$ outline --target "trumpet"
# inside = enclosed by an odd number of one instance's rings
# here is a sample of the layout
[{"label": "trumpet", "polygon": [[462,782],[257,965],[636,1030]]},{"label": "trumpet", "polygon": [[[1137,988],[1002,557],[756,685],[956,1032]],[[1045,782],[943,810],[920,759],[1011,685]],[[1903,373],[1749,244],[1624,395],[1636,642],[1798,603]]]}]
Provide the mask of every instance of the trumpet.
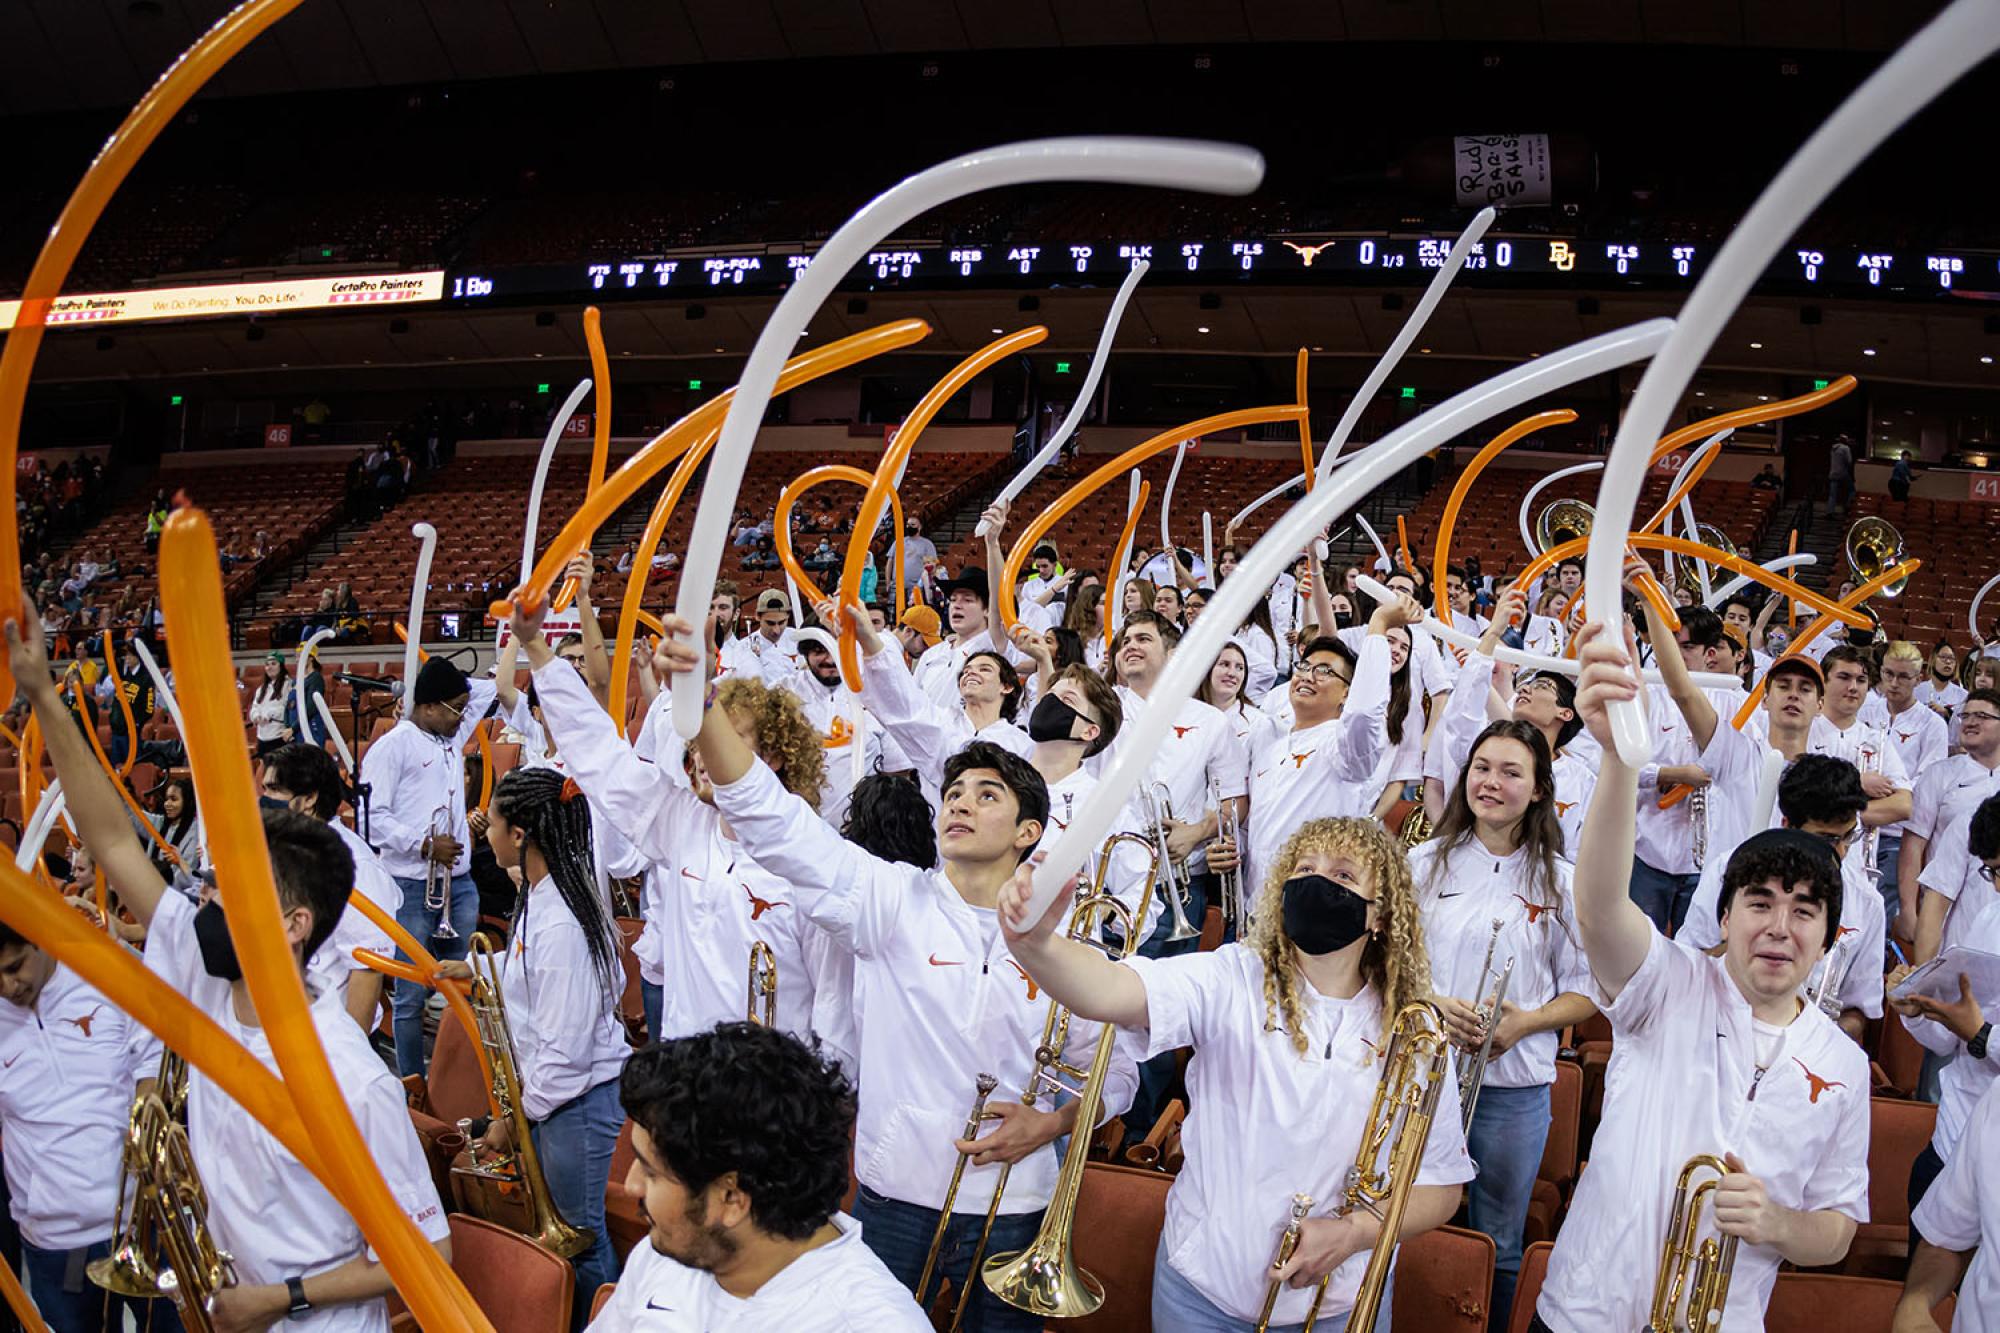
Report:
[{"label": "trumpet", "polygon": [[1197,937],[1201,930],[1189,921],[1187,911],[1191,895],[1185,863],[1175,860],[1169,847],[1167,824],[1175,819],[1167,783],[1154,782],[1140,786],[1139,795],[1150,836],[1156,843],[1164,899],[1173,919],[1173,925],[1166,941],[1173,942]]},{"label": "trumpet", "polygon": [[[1500,1012],[1509,983],[1515,959],[1510,955],[1500,971],[1490,1004],[1481,1004],[1478,1008],[1484,1022],[1484,1038],[1477,1050],[1462,1051],[1458,1056],[1456,1071],[1461,1096],[1462,1128],[1469,1131],[1491,1051],[1495,1031],[1494,1020]],[[1498,938],[1503,926],[1502,919],[1494,919],[1475,994],[1483,993],[1489,975]]]},{"label": "trumpet", "polygon": [[1231,842],[1236,850],[1237,864],[1230,870],[1219,872],[1217,877],[1220,897],[1220,908],[1225,926],[1240,935],[1247,927],[1247,905],[1243,900],[1241,826],[1234,807],[1225,803],[1220,795],[1219,782],[1210,778],[1210,794],[1216,808],[1221,836]]},{"label": "trumpet", "polygon": [[207,1196],[183,1129],[175,1118],[185,1101],[187,1072],[184,1062],[170,1050],[163,1054],[153,1089],[134,1098],[122,1160],[124,1174],[134,1182],[130,1217],[123,1214],[123,1183],[113,1232],[118,1241],[109,1257],[90,1262],[85,1271],[92,1283],[110,1292],[134,1298],[166,1295],[173,1301],[185,1328],[200,1333],[213,1329],[207,1306],[214,1292],[237,1283],[231,1255],[216,1246],[207,1226]]},{"label": "trumpet", "polygon": [[[959,1329],[968,1306],[974,1272],[1006,1304],[1045,1315],[1086,1315],[1103,1301],[1102,1285],[1074,1265],[1071,1254],[1075,1207],[1115,1034],[1109,1027],[1102,1032],[1090,1067],[1086,1071],[1063,1061],[1072,1015],[1052,1000],[1035,1053],[1035,1068],[1023,1093],[1023,1105],[1034,1107],[1044,1093],[1073,1095],[1078,1103],[1076,1126],[1042,1225],[1029,1249],[981,1264],[1012,1167],[1006,1164],[1000,1169],[949,1328]],[[1122,831],[1111,835],[1100,848],[1092,886],[1073,906],[1065,934],[1121,960],[1135,953],[1141,942],[1139,925],[1150,906],[1160,848],[1153,839]],[[1130,841],[1144,848],[1153,860],[1137,911],[1129,911],[1104,888],[1117,842]],[[926,1301],[968,1159],[962,1153],[956,1162],[915,1293],[921,1307]],[[999,1118],[985,1107],[999,1080],[984,1072],[976,1078],[976,1095],[961,1138],[974,1139],[983,1120]],[[1114,948],[1097,943],[1103,915],[1110,915],[1120,927],[1123,943]],[[1066,1077],[1080,1080],[1076,1087],[1064,1081]]]},{"label": "trumpet", "polygon": [[779,975],[774,953],[768,943],[758,939],[751,947],[749,958],[747,1013],[748,1021],[766,1026],[775,1026]]},{"label": "trumpet", "polygon": [[[1731,1234],[1695,1242],[1704,1206],[1729,1170],[1724,1161],[1710,1154],[1699,1154],[1686,1161],[1676,1181],[1673,1207],[1663,1244],[1647,1333],[1674,1333],[1681,1328],[1698,1331],[1720,1329],[1739,1239]],[[1684,1291],[1688,1300],[1684,1325],[1675,1318]],[[1696,1175],[1704,1171],[1714,1172],[1713,1177],[1694,1184]]]},{"label": "trumpet", "polygon": [[500,982],[499,966],[490,940],[484,935],[473,936],[468,961],[474,974],[468,997],[492,1074],[491,1101],[508,1122],[515,1152],[512,1158],[482,1164],[468,1148],[468,1165],[451,1167],[455,1188],[466,1211],[503,1225],[512,1225],[513,1204],[494,1206],[494,1196],[512,1191],[525,1202],[530,1217],[525,1234],[562,1258],[572,1258],[590,1248],[597,1237],[566,1222],[555,1203],[541,1169],[522,1102],[520,1076]]},{"label": "trumpet", "polygon": [[1847,935],[1841,934],[1824,956],[1817,976],[1806,986],[1803,999],[1809,1004],[1836,1020],[1843,1009],[1840,997],[1845,977],[1854,960]]},{"label": "trumpet", "polygon": [[[459,935],[450,922],[451,866],[438,863],[435,859],[427,858],[425,866],[425,909],[438,914],[438,923],[433,932],[434,939],[456,939]],[[429,831],[429,839],[450,838],[452,829],[450,805],[442,805],[434,812]]]}]

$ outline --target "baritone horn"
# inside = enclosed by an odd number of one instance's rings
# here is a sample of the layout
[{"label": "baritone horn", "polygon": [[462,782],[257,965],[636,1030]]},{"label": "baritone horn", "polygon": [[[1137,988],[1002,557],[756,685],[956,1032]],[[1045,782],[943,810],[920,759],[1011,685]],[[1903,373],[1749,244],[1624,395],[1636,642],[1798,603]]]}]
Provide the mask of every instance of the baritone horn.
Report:
[{"label": "baritone horn", "polygon": [[[1903,538],[1895,527],[1880,517],[1868,516],[1856,521],[1849,529],[1844,544],[1846,559],[1857,582],[1868,582],[1902,562],[1905,557]],[[1878,595],[1891,599],[1897,598],[1907,585],[1907,577],[1884,586]]]},{"label": "baritone horn", "polygon": [[1576,499],[1564,498],[1553,501],[1542,510],[1536,521],[1535,534],[1539,554],[1560,545],[1589,536],[1594,523],[1594,509],[1589,503]]},{"label": "baritone horn", "polygon": [[778,989],[778,967],[772,947],[761,939],[753,943],[749,957],[747,1012],[748,1021],[769,1027],[775,1026]]},{"label": "baritone horn", "polygon": [[[1673,1333],[1682,1328],[1702,1333],[1721,1328],[1738,1242],[1733,1234],[1696,1240],[1704,1208],[1730,1168],[1715,1155],[1699,1154],[1686,1161],[1676,1181],[1672,1212],[1662,1248],[1647,1333]],[[1678,1322],[1675,1315],[1686,1292],[1686,1323]],[[1712,1172],[1712,1177],[1694,1183],[1701,1172]]]}]

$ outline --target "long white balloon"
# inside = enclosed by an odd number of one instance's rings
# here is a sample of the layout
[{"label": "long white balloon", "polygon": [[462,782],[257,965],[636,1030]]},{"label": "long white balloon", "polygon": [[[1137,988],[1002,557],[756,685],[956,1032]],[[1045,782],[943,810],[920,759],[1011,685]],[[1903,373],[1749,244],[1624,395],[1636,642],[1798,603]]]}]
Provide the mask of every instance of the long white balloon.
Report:
[{"label": "long white balloon", "polygon": [[1981,606],[1987,596],[1996,586],[2000,586],[2000,574],[1996,574],[1985,583],[1974,596],[1968,608],[1968,621],[1971,637],[1976,642],[1982,641],[1982,636],[1979,628],[1978,615]]},{"label": "long white balloon", "polygon": [[1211,586],[1217,575],[1214,552],[1212,516],[1209,511],[1204,510],[1202,514],[1203,553],[1204,564]]},{"label": "long white balloon", "polygon": [[[1496,647],[1492,655],[1496,661],[1541,672],[1551,672],[1575,677],[1580,674],[1581,664],[1577,659],[1537,654],[1500,645]],[[1469,651],[1478,650],[1479,639],[1439,620],[1427,610],[1419,627],[1449,644]],[[1691,679],[1700,687],[1707,689],[1726,689],[1742,685],[1738,678],[1724,673],[1690,672]],[[1393,600],[1393,592],[1375,579],[1362,574],[1357,580],[1358,588],[1380,602]],[[1647,668],[1643,674],[1648,683],[1665,684],[1665,678],[1655,669]]]},{"label": "long white balloon", "polygon": [[[1680,490],[1689,475],[1706,456],[1716,451],[1733,432],[1733,426],[1714,433],[1692,452],[1676,472],[1667,493],[1671,496]],[[1682,494],[1679,506],[1684,522],[1684,537],[1692,542],[1700,540],[1691,500],[1691,494]],[[1712,590],[1707,562],[1695,562],[1702,591],[1701,601],[1704,605]],[[1673,553],[1668,552],[1666,565],[1670,573],[1678,563]]]},{"label": "long white balloon", "polygon": [[1035,919],[1050,906],[1065,880],[1086,862],[1142,779],[1184,701],[1192,695],[1221,647],[1283,568],[1329,520],[1348,510],[1399,470],[1440,443],[1539,396],[1649,356],[1670,336],[1671,320],[1653,320],[1598,337],[1513,368],[1451,398],[1393,431],[1361,454],[1361,461],[1290,509],[1240,561],[1237,572],[1223,584],[1171,658],[1151,692],[1145,709],[1123,729],[1114,761],[1035,873],[1035,890],[1027,917]]},{"label": "long white balloon", "polygon": [[1536,482],[1525,495],[1519,511],[1519,527],[1524,546],[1531,557],[1539,554],[1539,547],[1531,532],[1529,517],[1536,497],[1547,487],[1560,479],[1579,474],[1602,470],[1603,462],[1591,462],[1565,468],[1548,474]]},{"label": "long white balloon", "polygon": [[353,754],[340,732],[335,718],[323,694],[315,694],[313,698],[313,702],[332,740],[339,755],[351,774],[358,773]]},{"label": "long white balloon", "polygon": [[1318,464],[1318,484],[1325,483],[1340,452],[1369,403],[1421,331],[1464,264],[1474,245],[1481,240],[1496,218],[1496,211],[1490,206],[1479,210],[1457,239],[1417,305],[1349,403],[1327,443]]},{"label": "long white balloon", "polygon": [[173,690],[142,637],[134,635],[129,640],[154,686],[162,705],[172,719],[178,731],[184,736],[187,730],[185,720]]},{"label": "long white balloon", "polygon": [[1175,449],[1174,459],[1162,497],[1160,513],[1161,550],[1168,555],[1171,563],[1174,559],[1174,548],[1170,535],[1169,515],[1172,497],[1189,443],[1183,440]]},{"label": "long white balloon", "polygon": [[[829,238],[798,279],[787,289],[753,346],[711,457],[677,592],[676,613],[691,625],[703,623],[750,450],[786,358],[794,354],[798,338],[821,303],[883,237],[925,211],[981,190],[1034,182],[1085,181],[1185,188],[1220,194],[1245,194],[1259,186],[1264,172],[1263,156],[1245,147],[1203,142],[1106,136],[1027,141],[963,155],[911,176],[872,200]],[[673,721],[681,736],[692,740],[701,724],[703,683],[696,672],[675,679]]]},{"label": "long white balloon", "polygon": [[[526,586],[532,571],[539,518],[545,486],[553,455],[565,429],[582,401],[592,390],[592,382],[587,376],[577,384],[552,420],[539,455],[527,505],[523,543],[521,583]],[[409,627],[413,640],[417,635],[417,627],[413,621]]]},{"label": "long white balloon", "polygon": [[[425,521],[412,525],[411,535],[421,543],[413,581],[406,630],[403,679],[402,712],[407,717],[412,713],[420,650],[421,629],[429,577],[438,539],[434,526]],[[533,523],[531,519],[530,536],[532,541]]]},{"label": "long white balloon", "polygon": [[[311,717],[305,703],[306,695],[303,684],[306,663],[320,643],[332,638],[338,631],[333,627],[325,627],[315,633],[301,645],[295,665],[294,696],[294,709],[298,717],[300,738],[304,743],[317,745],[322,742],[314,738]],[[411,641],[416,642],[413,631]]]},{"label": "long white balloon", "polygon": [[[1761,568],[1774,573],[1797,567],[1817,564],[1817,557],[1807,551],[1774,558],[1762,564]],[[1735,592],[1751,582],[1753,578],[1746,574],[1740,574],[1715,590],[1702,604],[1712,610]]]},{"label": "long white balloon", "polygon": [[1304,486],[1304,478],[1300,475],[1294,475],[1251,502],[1236,514],[1227,526],[1234,527],[1263,505],[1290,490]]},{"label": "long white balloon", "polygon": [[[1897,127],[2000,45],[2000,0],[1957,0],[1877,69],[1791,158],[1732,231],[1680,310],[1671,339],[1642,377],[1613,443],[1598,493],[1587,561],[1586,594],[1591,619],[1605,625],[1618,613],[1625,547],[1650,452],[1706,353],[1780,249],[1818,205]],[[1652,735],[1635,700],[1613,703],[1609,717],[1618,755],[1629,766],[1642,767],[1653,755]]]},{"label": "long white balloon", "polygon": [[[1139,282],[1150,269],[1150,261],[1142,259],[1134,263],[1113,299],[1085,378],[1066,416],[1050,439],[1007,484],[996,498],[995,503],[1011,503],[1056,456],[1079,427],[1106,368],[1113,341],[1126,307]],[[987,530],[983,519],[975,528],[974,536],[984,539]]]},{"label": "long white balloon", "polygon": [[16,868],[25,873],[31,871],[42,851],[57,819],[62,816],[66,808],[66,801],[59,779],[55,779],[44,791],[22,834],[20,843],[16,850],[15,862]]},{"label": "long white balloon", "polygon": [[[1131,549],[1127,547],[1117,568],[1112,571],[1111,597],[1106,602],[1105,615],[1110,618],[1115,631],[1123,622],[1124,614],[1122,594],[1131,577]],[[1137,506],[1142,482],[1140,471],[1135,467],[1128,475],[1128,500],[1125,510],[1128,517]]]}]

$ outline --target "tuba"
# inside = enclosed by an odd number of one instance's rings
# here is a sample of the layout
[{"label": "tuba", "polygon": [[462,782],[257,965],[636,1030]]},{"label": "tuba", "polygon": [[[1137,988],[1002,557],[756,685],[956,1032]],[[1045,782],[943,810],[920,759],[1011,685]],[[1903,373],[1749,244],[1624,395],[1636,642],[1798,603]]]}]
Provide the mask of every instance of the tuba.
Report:
[{"label": "tuba", "polygon": [[1580,500],[1564,498],[1552,502],[1542,510],[1535,523],[1536,555],[1552,548],[1590,535],[1594,522],[1594,511],[1592,505]]},{"label": "tuba", "polygon": [[[1077,1125],[1039,1232],[1027,1250],[982,1261],[1012,1166],[1001,1166],[949,1328],[959,1330],[968,1307],[974,1272],[1003,1303],[1047,1317],[1088,1315],[1104,1301],[1101,1283],[1074,1265],[1071,1246],[1076,1204],[1116,1032],[1105,1027],[1088,1070],[1064,1062],[1071,1014],[1052,1000],[1035,1053],[1036,1067],[1023,1094],[1023,1105],[1034,1106],[1044,1093],[1073,1096],[1078,1103]],[[1113,833],[1100,848],[1092,887],[1074,904],[1065,934],[1122,960],[1139,948],[1139,923],[1147,917],[1158,867],[1157,859],[1150,868],[1137,912],[1129,911],[1104,887],[1118,841],[1132,841],[1156,859],[1160,851],[1155,840],[1127,832]],[[968,1158],[961,1155],[956,1163],[915,1293],[920,1306],[925,1306]],[[984,1072],[976,1079],[976,1095],[961,1138],[974,1139],[981,1121],[997,1117],[984,1109],[999,1080]],[[1096,942],[1106,914],[1120,926],[1124,943],[1114,949]]]},{"label": "tuba", "polygon": [[[514,1157],[481,1163],[471,1147],[466,1152],[467,1165],[452,1166],[453,1190],[465,1212],[520,1231],[565,1260],[589,1250],[597,1237],[568,1223],[557,1209],[541,1169],[522,1102],[520,1076],[500,982],[500,971],[491,942],[483,934],[472,937],[469,958],[473,978],[468,997],[492,1074],[491,1099],[510,1125]],[[516,1225],[524,1211],[526,1225]]]},{"label": "tuba", "polygon": [[207,1197],[184,1131],[175,1118],[186,1101],[187,1071],[181,1058],[170,1050],[163,1053],[154,1089],[138,1096],[131,1107],[122,1170],[134,1185],[131,1215],[124,1215],[122,1182],[113,1253],[85,1267],[92,1283],[112,1293],[137,1298],[165,1295],[173,1301],[185,1328],[194,1333],[207,1333],[212,1327],[207,1308],[213,1293],[236,1282],[232,1256],[217,1248],[207,1227]]},{"label": "tuba", "polygon": [[[1456,1071],[1461,1097],[1462,1128],[1468,1132],[1490,1058],[1494,1032],[1493,1020],[1499,1013],[1505,997],[1515,960],[1510,956],[1505,962],[1498,976],[1490,1003],[1482,1003],[1478,1007],[1486,1025],[1484,1038],[1478,1050],[1461,1052],[1458,1058]],[[1491,971],[1494,952],[1504,922],[1497,918],[1492,921],[1491,933],[1474,995],[1483,994]]]},{"label": "tuba", "polygon": [[[1856,521],[1849,529],[1844,542],[1845,556],[1857,582],[1869,582],[1905,559],[1903,539],[1895,527],[1880,517],[1868,516]],[[1905,578],[1883,587],[1878,595],[1892,599],[1898,597],[1909,581]]]},{"label": "tuba", "polygon": [[749,958],[747,1012],[748,1021],[766,1026],[775,1026],[779,975],[774,953],[768,943],[758,939],[751,947]]},{"label": "tuba", "polygon": [[[1661,1254],[1653,1300],[1647,1325],[1648,1333],[1674,1333],[1682,1327],[1699,1333],[1721,1328],[1739,1238],[1728,1235],[1695,1242],[1703,1207],[1729,1169],[1724,1162],[1713,1155],[1699,1154],[1686,1161],[1676,1181],[1673,1207]],[[1684,1291],[1688,1299],[1684,1325],[1677,1321],[1676,1314]],[[1714,1177],[1695,1184],[1693,1178],[1702,1171],[1714,1172]]]}]

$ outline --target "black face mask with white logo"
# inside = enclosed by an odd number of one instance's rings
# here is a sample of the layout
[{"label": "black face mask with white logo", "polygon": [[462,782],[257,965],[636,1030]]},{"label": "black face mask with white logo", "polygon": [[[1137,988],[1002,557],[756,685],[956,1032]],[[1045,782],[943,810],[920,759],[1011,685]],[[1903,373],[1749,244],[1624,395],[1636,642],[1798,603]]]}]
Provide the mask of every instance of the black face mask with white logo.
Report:
[{"label": "black face mask with white logo", "polygon": [[1303,874],[1287,880],[1283,886],[1282,905],[1284,932],[1302,952],[1315,957],[1341,951],[1366,934],[1369,901],[1347,887],[1319,874]]}]

